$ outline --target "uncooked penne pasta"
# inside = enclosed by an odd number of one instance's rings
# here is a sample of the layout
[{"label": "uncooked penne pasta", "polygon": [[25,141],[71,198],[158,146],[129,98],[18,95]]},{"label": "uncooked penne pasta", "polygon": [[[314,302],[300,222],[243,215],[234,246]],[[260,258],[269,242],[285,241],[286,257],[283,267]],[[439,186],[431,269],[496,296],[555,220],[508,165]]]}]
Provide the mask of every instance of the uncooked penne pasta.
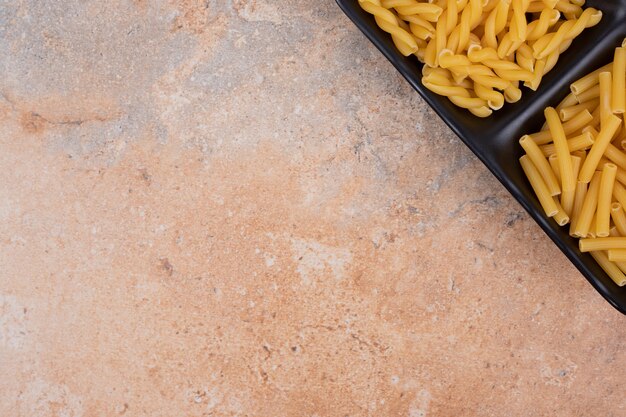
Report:
[{"label": "uncooked penne pasta", "polygon": [[[593,145],[594,141],[592,134],[589,132],[585,132],[580,135],[571,138],[567,140],[567,145],[570,152],[574,152],[580,150],[584,150],[589,148]],[[539,146],[544,156],[549,156],[557,153],[556,152],[555,145],[552,143],[550,144]]]},{"label": "uncooked penne pasta", "polygon": [[[566,122],[562,124],[565,134],[568,135],[581,129],[586,126],[593,121],[593,116],[588,110],[584,110],[578,114],[571,119]],[[539,145],[546,144],[552,141],[552,138],[549,130],[546,130],[535,133],[529,135],[533,140],[533,141]]]},{"label": "uncooked penne pasta", "polygon": [[601,251],[594,251],[590,253],[591,255],[600,266],[615,283],[619,286],[624,286],[626,283],[626,276],[620,269],[616,264],[610,261],[605,253]]},{"label": "uncooked penne pasta", "polygon": [[611,99],[612,93],[612,72],[603,72],[599,74],[600,99],[599,104],[600,117],[600,121],[601,127],[605,127],[605,124],[608,119],[608,116],[613,114],[611,105],[613,104]]},{"label": "uncooked penne pasta", "polygon": [[583,204],[587,191],[588,184],[580,181],[578,181],[575,196],[574,204],[571,216],[571,221],[570,228],[569,232],[570,236],[577,237],[585,237],[580,235],[575,231],[575,226],[578,220],[579,215],[582,209]]},{"label": "uncooked penne pasta", "polygon": [[600,159],[608,146],[613,135],[621,123],[622,120],[613,115],[609,115],[607,118],[606,126],[600,131],[593,144],[580,171],[579,178],[580,181],[589,182],[598,165]]},{"label": "uncooked penne pasta", "polygon": [[600,88],[598,84],[597,84],[592,87],[587,90],[586,90],[579,94],[575,95],[576,99],[578,103],[583,103],[597,98],[599,99],[600,92]]},{"label": "uncooked penne pasta", "polygon": [[557,207],[557,212],[553,217],[559,226],[563,226],[569,223],[570,220],[568,215],[563,208],[559,202],[558,198],[557,197],[553,197],[555,203]]},{"label": "uncooked penne pasta", "polygon": [[579,248],[581,252],[586,252],[603,250],[618,249],[626,249],[626,237],[599,237],[595,238],[584,238],[579,241]]},{"label": "uncooked penne pasta", "polygon": [[626,110],[626,47],[615,48],[613,69],[612,76],[612,87],[611,91],[612,101],[612,112],[618,114],[623,114]]},{"label": "uncooked penne pasta", "polygon": [[571,84],[570,89],[575,95],[579,95],[585,91],[597,85],[598,83],[598,77],[601,72],[612,71],[612,63],[604,66],[594,71],[580,79]]},{"label": "uncooked penne pasta", "polygon": [[608,257],[608,259],[612,262],[626,262],[626,249],[611,249],[607,251]]},{"label": "uncooked penne pasta", "polygon": [[[569,120],[579,113],[584,110],[588,110],[589,112],[593,112],[598,106],[601,100],[595,98],[585,102],[557,109],[559,113],[560,119],[564,122]],[[572,95],[572,96],[576,103],[576,96]]]},{"label": "uncooked penne pasta", "polygon": [[548,217],[552,217],[558,213],[558,208],[543,179],[529,157],[525,155],[520,158],[520,163],[524,172],[537,196],[542,207],[545,213]]},{"label": "uncooked penne pasta", "polygon": [[621,204],[617,202],[611,203],[611,217],[618,233],[622,236],[626,236],[626,215],[623,208]]},{"label": "uncooked penne pasta", "polygon": [[586,192],[584,200],[575,225],[574,226],[573,234],[577,236],[584,237],[588,234],[597,207],[598,193],[600,186],[600,182],[601,178],[600,173],[595,173]]},{"label": "uncooked penne pasta", "polygon": [[[573,205],[574,196],[574,192],[576,185],[576,180],[574,176],[570,154],[566,137],[560,120],[554,108],[548,107],[544,112],[555,147],[556,153],[558,160],[561,179],[562,204],[566,212],[570,212]],[[528,143],[535,143],[529,140]]]},{"label": "uncooked penne pasta", "polygon": [[596,236],[601,237],[606,237],[609,235],[612,192],[614,185],[617,167],[615,164],[608,163],[603,166],[598,194],[597,210],[596,217]]},{"label": "uncooked penne pasta", "polygon": [[[526,135],[521,138],[519,142],[522,147],[526,152],[529,158],[533,163],[543,180],[551,196],[559,195],[561,193],[561,189],[554,173],[550,166],[548,161],[534,141],[532,140]],[[571,167],[571,160],[570,162],[570,169]]]},{"label": "uncooked penne pasta", "polygon": [[607,158],[613,162],[619,167],[626,170],[626,154],[615,146],[611,144],[609,144],[606,149],[604,154]]}]

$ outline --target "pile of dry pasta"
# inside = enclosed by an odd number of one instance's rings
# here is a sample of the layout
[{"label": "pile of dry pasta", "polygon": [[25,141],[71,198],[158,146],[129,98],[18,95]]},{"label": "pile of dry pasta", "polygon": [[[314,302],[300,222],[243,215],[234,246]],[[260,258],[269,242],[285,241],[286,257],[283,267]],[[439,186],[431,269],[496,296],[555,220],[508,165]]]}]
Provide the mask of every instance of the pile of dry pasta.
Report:
[{"label": "pile of dry pasta", "polygon": [[554,67],[560,55],[584,29],[596,25],[602,17],[602,12],[592,8],[582,9],[585,0],[431,0],[427,1],[407,0],[359,0],[360,7],[374,16],[379,28],[390,34],[398,50],[405,56],[413,54],[424,64],[422,81],[425,87],[437,94],[446,96],[457,106],[467,109],[476,116],[486,117],[502,107],[505,102],[517,102],[521,97],[520,83],[533,90],[537,89],[544,75]]},{"label": "pile of dry pasta", "polygon": [[548,107],[545,111],[546,123],[542,131],[524,136],[519,141],[526,154],[520,158],[521,165],[547,216],[553,218],[561,227],[570,223],[569,234],[579,239],[579,247],[582,252],[589,252],[610,277],[620,286],[626,285],[626,135],[625,117],[626,105],[626,39],[621,46],[615,49],[613,62],[593,72],[571,84],[571,92],[556,108]]}]

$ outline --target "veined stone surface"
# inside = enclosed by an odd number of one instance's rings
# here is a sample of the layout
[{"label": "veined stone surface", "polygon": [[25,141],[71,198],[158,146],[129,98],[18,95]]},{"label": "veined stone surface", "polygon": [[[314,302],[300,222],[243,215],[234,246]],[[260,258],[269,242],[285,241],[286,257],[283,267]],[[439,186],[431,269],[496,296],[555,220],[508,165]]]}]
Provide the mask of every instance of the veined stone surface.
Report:
[{"label": "veined stone surface", "polygon": [[626,329],[623,316],[606,304],[505,190],[348,20],[332,1],[172,0],[0,0],[0,417],[182,416],[339,417],[352,416],[626,416]]}]

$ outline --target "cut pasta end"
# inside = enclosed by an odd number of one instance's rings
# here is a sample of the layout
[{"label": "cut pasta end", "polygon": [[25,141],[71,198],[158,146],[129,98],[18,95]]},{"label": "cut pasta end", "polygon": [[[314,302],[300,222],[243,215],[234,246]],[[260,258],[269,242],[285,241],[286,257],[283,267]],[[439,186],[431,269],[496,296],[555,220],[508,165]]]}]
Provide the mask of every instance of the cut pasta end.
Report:
[{"label": "cut pasta end", "polygon": [[564,226],[569,223],[570,220],[568,216],[566,216],[559,218],[555,218],[555,220],[559,226]]}]

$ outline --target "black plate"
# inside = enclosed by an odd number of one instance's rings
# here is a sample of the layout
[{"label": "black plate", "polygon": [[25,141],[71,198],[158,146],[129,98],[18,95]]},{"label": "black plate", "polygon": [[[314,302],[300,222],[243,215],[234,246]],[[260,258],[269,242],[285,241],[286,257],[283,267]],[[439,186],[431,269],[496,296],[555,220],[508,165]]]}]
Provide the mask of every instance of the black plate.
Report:
[{"label": "black plate", "polygon": [[554,242],[604,298],[619,311],[626,315],[626,287],[620,288],[607,276],[590,255],[581,253],[578,249],[578,240],[569,236],[567,227],[560,228],[553,220],[546,217],[523,173],[518,160],[522,153],[518,140],[523,134],[538,131],[545,120],[543,114],[545,107],[558,104],[569,92],[569,85],[578,78],[611,61],[615,47],[619,45],[626,36],[626,0],[588,0],[584,7],[595,7],[603,12],[603,18],[597,26],[585,30],[561,56],[556,66],[543,79],[540,87],[536,92],[523,88],[522,100],[513,104],[508,104],[488,118],[481,119],[453,105],[447,98],[436,95],[421,85],[421,64],[414,56],[404,57],[396,49],[389,35],[378,28],[372,16],[360,8],[357,0],[336,0],[341,9],[394,66],[402,75],[521,204]]}]

